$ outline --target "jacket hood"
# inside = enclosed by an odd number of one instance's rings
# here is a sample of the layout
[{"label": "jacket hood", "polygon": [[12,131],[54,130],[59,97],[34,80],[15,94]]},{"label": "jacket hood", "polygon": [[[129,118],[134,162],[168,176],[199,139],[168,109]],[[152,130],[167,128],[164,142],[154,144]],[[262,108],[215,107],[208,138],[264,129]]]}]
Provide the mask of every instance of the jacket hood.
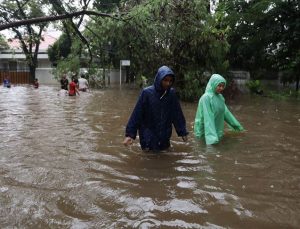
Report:
[{"label": "jacket hood", "polygon": [[155,77],[154,84],[155,89],[158,91],[162,91],[161,81],[168,75],[172,76],[173,78],[173,84],[175,80],[175,76],[174,73],[170,68],[166,66],[163,66],[159,68]]},{"label": "jacket hood", "polygon": [[226,81],[221,75],[217,74],[213,74],[210,78],[210,79],[206,87],[205,92],[211,93],[215,93],[215,91],[217,87],[220,83],[224,83],[226,87]]}]

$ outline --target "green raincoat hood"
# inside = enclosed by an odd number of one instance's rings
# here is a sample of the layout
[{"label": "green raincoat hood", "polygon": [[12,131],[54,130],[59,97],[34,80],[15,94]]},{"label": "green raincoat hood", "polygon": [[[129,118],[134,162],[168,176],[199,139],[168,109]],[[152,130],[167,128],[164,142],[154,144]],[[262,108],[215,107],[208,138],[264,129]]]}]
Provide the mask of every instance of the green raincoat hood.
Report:
[{"label": "green raincoat hood", "polygon": [[220,83],[224,83],[226,87],[226,81],[221,75],[217,74],[213,74],[210,79],[206,87],[205,92],[208,93],[215,93],[215,91],[217,87]]}]

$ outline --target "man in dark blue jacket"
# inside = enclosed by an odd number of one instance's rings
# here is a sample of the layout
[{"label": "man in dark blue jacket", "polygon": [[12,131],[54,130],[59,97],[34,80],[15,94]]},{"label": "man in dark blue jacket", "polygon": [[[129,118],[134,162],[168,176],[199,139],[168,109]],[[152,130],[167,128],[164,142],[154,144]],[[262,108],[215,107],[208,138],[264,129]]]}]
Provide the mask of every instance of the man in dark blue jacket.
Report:
[{"label": "man in dark blue jacket", "polygon": [[127,146],[131,144],[136,137],[138,131],[139,131],[139,135],[141,147],[144,150],[158,151],[167,149],[170,145],[170,139],[172,132],[172,124],[173,124],[178,135],[181,136],[184,141],[187,141],[187,137],[188,133],[186,129],[186,122],[179,102],[172,86],[175,80],[175,76],[172,70],[168,66],[163,66],[159,68],[154,81],[154,84],[144,89],[143,90],[140,95],[126,127],[125,139],[124,139],[123,144]]}]

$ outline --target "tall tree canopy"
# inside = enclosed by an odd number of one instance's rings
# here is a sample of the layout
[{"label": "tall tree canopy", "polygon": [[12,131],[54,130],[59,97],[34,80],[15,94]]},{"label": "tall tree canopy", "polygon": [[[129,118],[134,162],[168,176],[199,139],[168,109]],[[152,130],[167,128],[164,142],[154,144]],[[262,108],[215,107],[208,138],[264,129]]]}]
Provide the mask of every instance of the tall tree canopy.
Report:
[{"label": "tall tree canopy", "polygon": [[218,14],[223,14],[225,19],[222,23],[223,28],[229,26],[230,28],[229,42],[231,46],[229,57],[231,66],[250,70],[254,75],[260,70],[267,70],[284,71],[286,75],[292,77],[288,80],[293,80],[297,82],[296,90],[299,86],[300,64],[300,2],[296,0],[251,0],[247,1],[241,0],[228,0],[221,2],[218,8]]},{"label": "tall tree canopy", "polygon": [[[170,0],[153,0],[149,1],[127,1],[126,4],[121,4],[119,8],[119,12],[128,12],[127,16],[122,20],[118,21],[105,18],[96,18],[87,25],[85,33],[89,40],[92,50],[101,58],[102,64],[110,58],[116,65],[120,59],[131,59],[131,71],[136,77],[145,76],[149,79],[152,79],[158,67],[164,64],[171,66],[176,71],[178,86],[187,89],[182,92],[182,96],[188,99],[197,98],[202,91],[198,89],[205,80],[203,76],[204,71],[224,73],[228,67],[228,63],[224,58],[229,47],[226,41],[226,30],[220,29],[218,23],[207,9],[208,1],[204,0],[197,0],[193,1],[185,0],[178,1]],[[105,52],[107,45],[110,44],[109,52]]]}]

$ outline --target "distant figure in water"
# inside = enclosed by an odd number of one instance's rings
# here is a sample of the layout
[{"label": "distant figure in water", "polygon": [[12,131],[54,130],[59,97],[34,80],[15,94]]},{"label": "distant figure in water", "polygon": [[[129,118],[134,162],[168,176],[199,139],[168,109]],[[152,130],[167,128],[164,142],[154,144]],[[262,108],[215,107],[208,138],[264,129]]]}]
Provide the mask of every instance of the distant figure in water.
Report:
[{"label": "distant figure in water", "polygon": [[4,77],[3,84],[4,87],[10,88],[11,86],[11,84],[9,76],[5,76],[7,77]]},{"label": "distant figure in water", "polygon": [[36,77],[33,84],[34,88],[37,88],[35,89],[39,88],[39,83],[37,78]]},{"label": "distant figure in water", "polygon": [[86,91],[88,90],[89,86],[87,79],[85,79],[85,75],[83,73],[79,79],[78,78],[78,83],[79,91],[87,92]]},{"label": "distant figure in water", "polygon": [[68,86],[69,82],[66,75],[67,74],[63,74],[63,75],[60,81],[61,87],[61,89],[68,90]]},{"label": "distant figure in water", "polygon": [[224,128],[224,122],[226,122],[232,130],[237,131],[243,131],[244,129],[240,123],[236,119],[226,106],[224,96],[221,94],[225,88],[226,84],[226,80],[222,76],[218,74],[213,74],[210,79],[206,87],[205,93],[201,97],[199,101],[194,124],[194,133],[196,138],[203,138],[207,145],[215,144],[219,142],[223,136]]},{"label": "distant figure in water", "polygon": [[80,95],[79,92],[77,82],[78,84],[78,82],[77,78],[72,78],[72,80],[69,85],[69,96],[76,96],[76,94]]}]

